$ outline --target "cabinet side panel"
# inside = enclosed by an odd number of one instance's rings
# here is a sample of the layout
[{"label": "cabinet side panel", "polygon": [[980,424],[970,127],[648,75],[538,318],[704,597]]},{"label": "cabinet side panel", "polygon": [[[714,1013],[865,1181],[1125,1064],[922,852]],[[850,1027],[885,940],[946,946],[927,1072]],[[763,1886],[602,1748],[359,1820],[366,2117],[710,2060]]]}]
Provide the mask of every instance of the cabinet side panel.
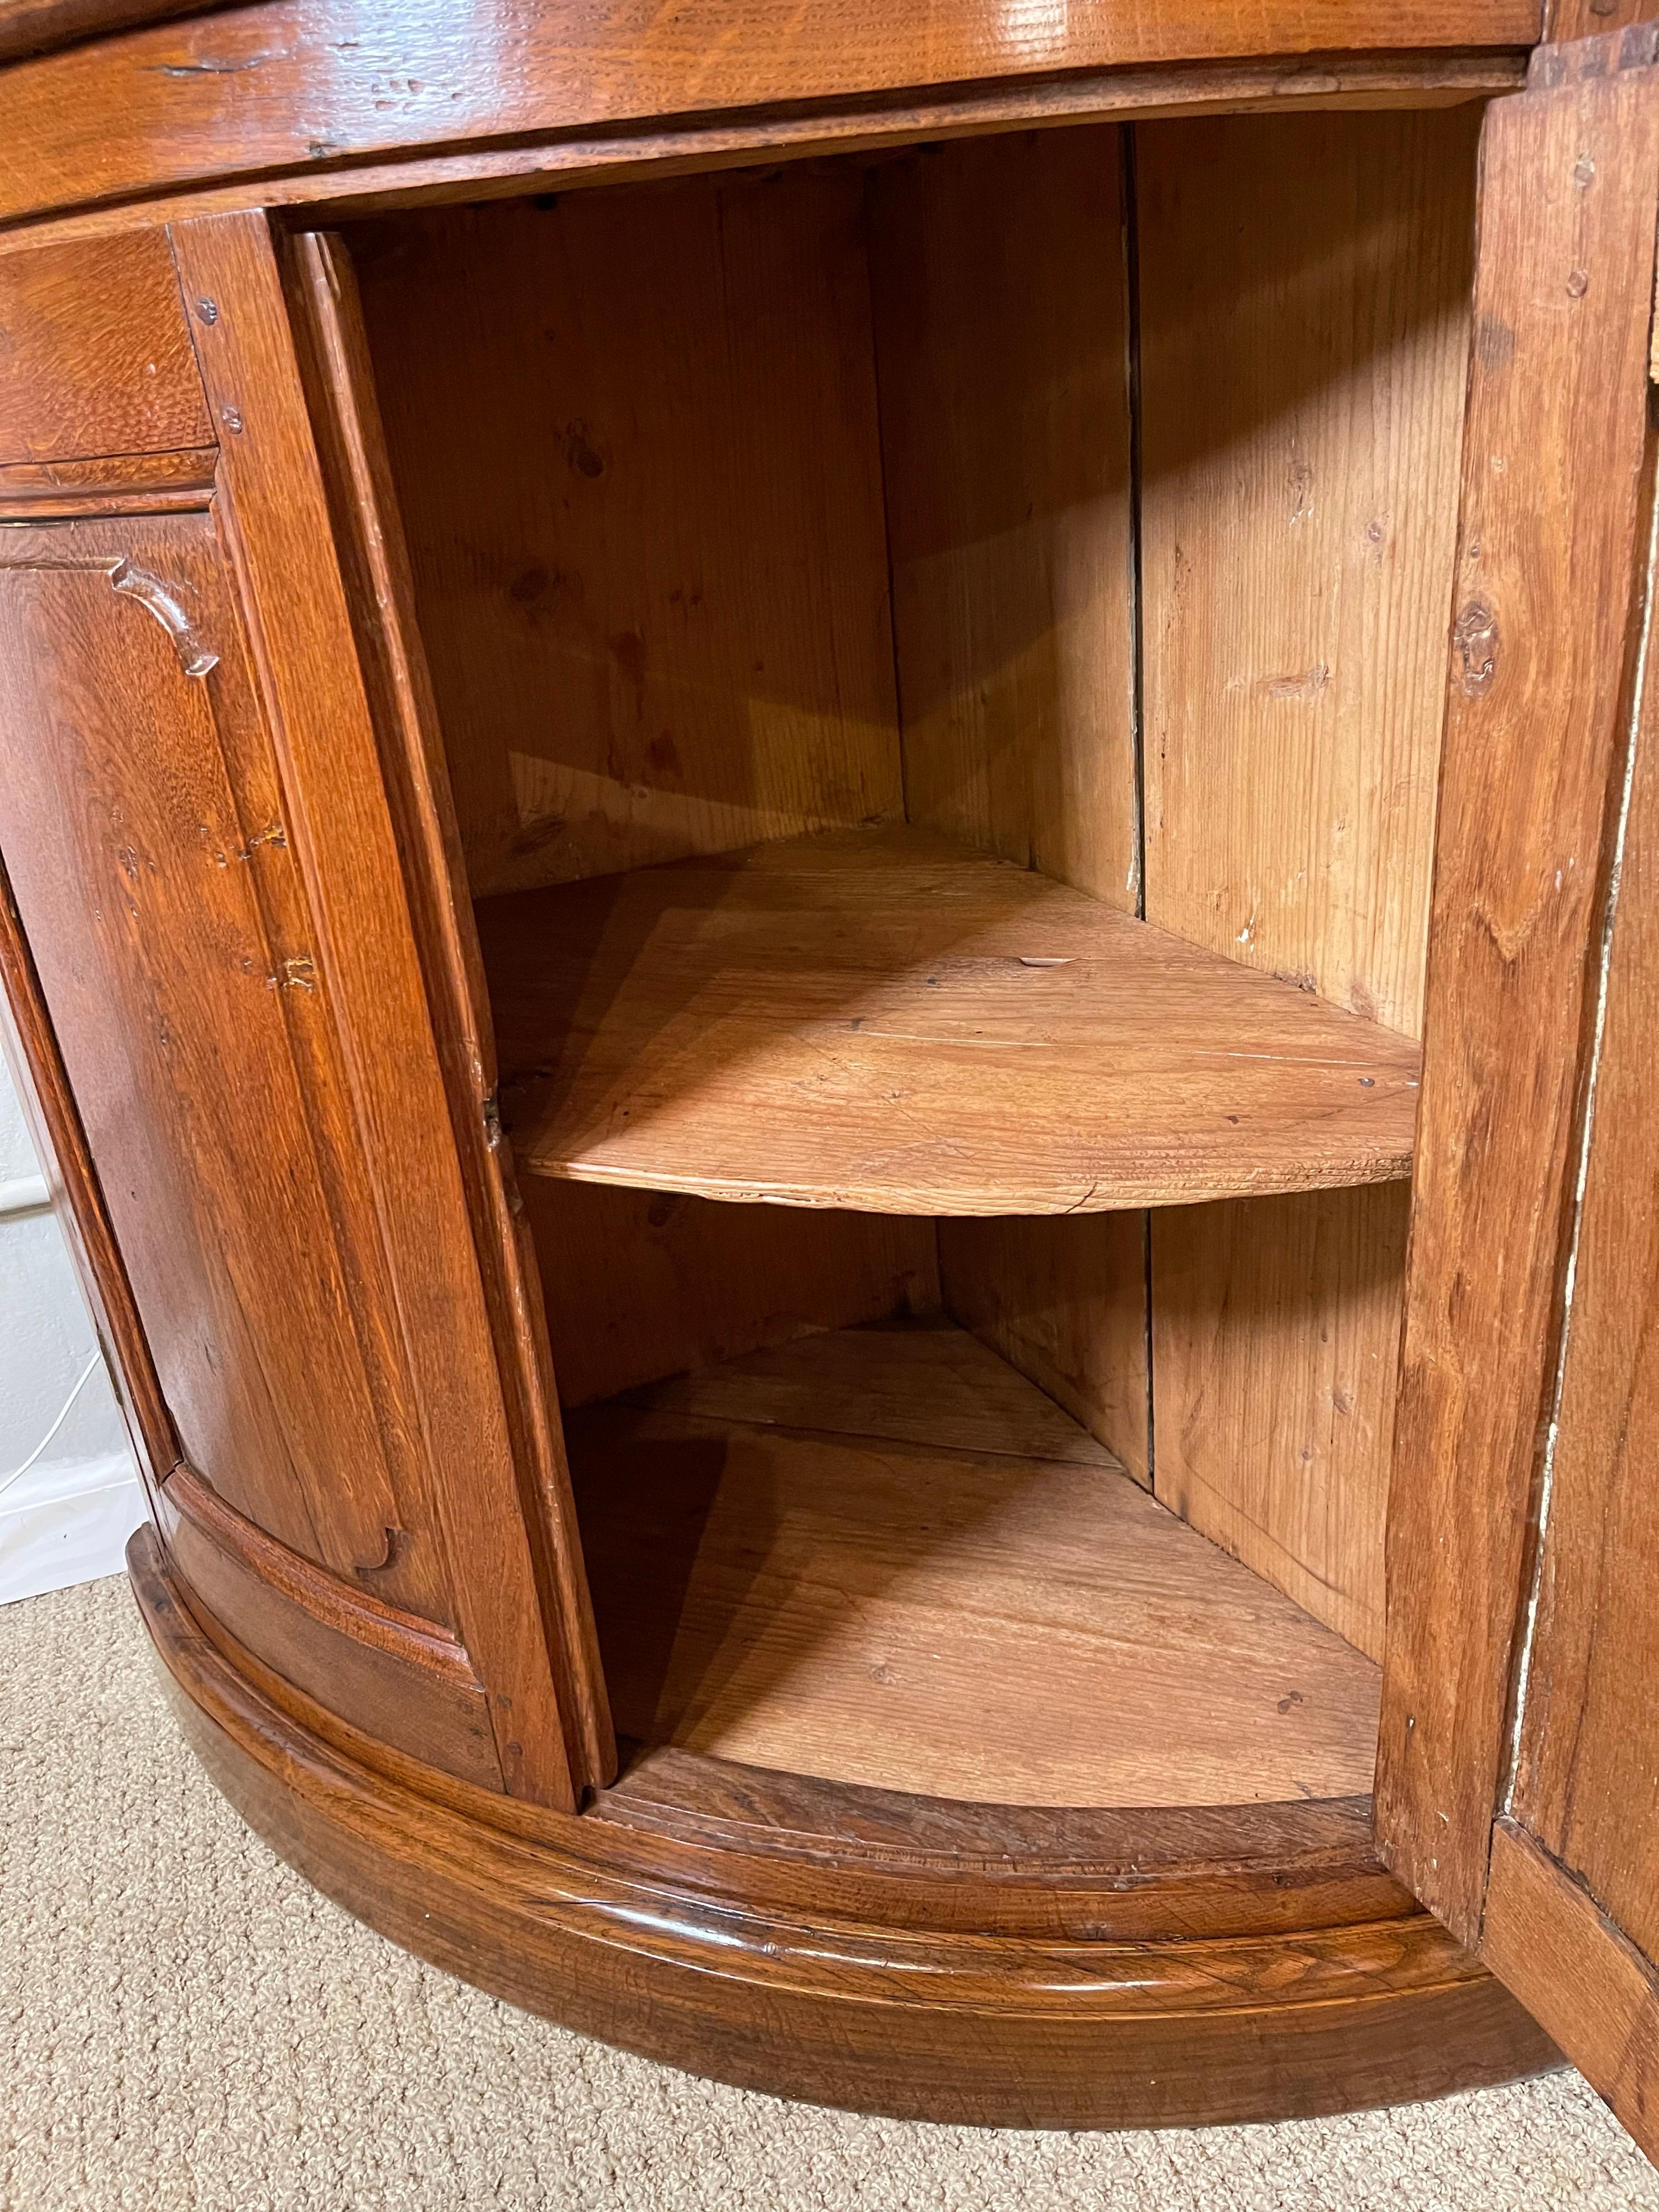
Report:
[{"label": "cabinet side panel", "polygon": [[[1141,315],[1146,910],[1149,919],[1407,1034],[1419,1033],[1466,372],[1478,113],[1453,111],[1147,125],[1136,131]],[[1382,1648],[1382,1558],[1407,1195],[1395,1188],[1154,1215],[1152,1268],[1158,1493],[1374,1656]]]},{"label": "cabinet side panel", "polygon": [[1659,690],[1650,657],[1593,1078],[1591,1134],[1547,1492],[1535,1625],[1526,1669],[1519,1764],[1507,1810],[1570,1871],[1650,1960],[1659,1956],[1659,1098],[1654,1082],[1655,1038],[1659,1036],[1659,765],[1655,750]]},{"label": "cabinet side panel", "polygon": [[1659,2163],[1659,1970],[1612,1925],[1592,1896],[1516,1822],[1502,1818],[1494,1825],[1481,1958],[1577,2065],[1649,2157]]},{"label": "cabinet side panel", "polygon": [[[1121,131],[1109,127],[1003,137],[922,149],[871,173],[870,244],[908,816],[1058,878],[1132,913],[1140,896],[1135,752],[1129,327]],[[1078,1418],[1146,1480],[1147,1418],[1145,1219],[1138,1216],[951,1222],[940,1229],[941,1273],[949,1310]]]},{"label": "cabinet side panel", "polygon": [[514,1792],[566,1807],[589,1777],[577,1758],[558,1612],[538,1580],[530,1529],[544,1501],[513,1449],[495,1339],[480,1275],[478,1232],[453,1143],[437,1039],[285,296],[264,216],[196,217],[171,231],[210,403],[230,432],[222,456],[220,502],[227,545],[240,592],[285,793],[284,823],[318,971],[331,978],[338,1081],[319,1095],[351,1192],[353,1231],[376,1263],[359,1300],[398,1375],[412,1464],[452,1571],[457,1631],[489,1692],[503,1769]]},{"label": "cabinet side panel", "polygon": [[368,329],[473,893],[523,889],[898,813],[901,797],[872,364],[857,173],[805,169],[567,195],[550,202],[434,214],[353,238]]},{"label": "cabinet side panel", "polygon": [[1650,362],[1659,112],[1651,70],[1618,70],[1613,40],[1587,80],[1493,105],[1483,138],[1475,319],[1434,891],[1428,1005],[1388,1558],[1389,1608],[1377,1794],[1378,1841],[1389,1863],[1464,1942],[1477,1937],[1493,1811],[1508,1753],[1510,1690],[1540,1450],[1552,1413],[1563,1266],[1577,1158],[1575,1137],[1608,811],[1628,724],[1651,464]]}]

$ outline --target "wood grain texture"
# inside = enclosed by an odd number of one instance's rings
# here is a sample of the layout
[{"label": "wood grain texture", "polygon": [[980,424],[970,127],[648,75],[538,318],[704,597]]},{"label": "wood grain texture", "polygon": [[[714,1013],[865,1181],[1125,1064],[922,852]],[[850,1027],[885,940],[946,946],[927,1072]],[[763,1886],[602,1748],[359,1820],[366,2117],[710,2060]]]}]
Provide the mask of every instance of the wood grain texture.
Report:
[{"label": "wood grain texture", "polygon": [[1483,153],[1474,354],[1460,531],[1458,592],[1441,790],[1426,1042],[1388,1552],[1390,1606],[1377,1796],[1379,1842],[1389,1861],[1456,1933],[1477,1929],[1499,1776],[1538,1452],[1553,1395],[1561,1267],[1575,1164],[1575,1116],[1608,799],[1627,726],[1633,609],[1647,556],[1648,360],[1659,145],[1659,92],[1650,71],[1613,68],[1599,76],[1496,105],[1488,115]]},{"label": "wood grain texture", "polygon": [[[1065,76],[942,86],[902,96],[882,94],[675,119],[628,128],[556,131],[444,153],[409,152],[337,166],[325,154],[279,175],[240,172],[233,140],[213,180],[155,181],[143,195],[145,215],[158,224],[198,214],[313,209],[331,222],[426,206],[520,198],[529,193],[695,173],[848,153],[866,153],[1018,129],[1170,117],[1441,107],[1516,90],[1527,80],[1528,50],[1513,46],[1493,49],[1352,52],[1087,70]],[[132,207],[118,200],[24,218],[30,236],[55,243],[121,234],[132,226]]]},{"label": "wood grain texture", "polygon": [[568,1753],[580,1651],[566,1638],[556,1594],[541,1583],[526,1524],[551,1502],[515,1459],[465,1187],[448,1129],[448,1104],[404,882],[279,271],[264,220],[240,216],[178,225],[172,234],[186,297],[197,302],[197,343],[215,412],[235,417],[222,459],[226,526],[273,727],[287,859],[307,927],[302,947],[322,990],[280,994],[325,1012],[333,1080],[319,1097],[339,1210],[356,1240],[350,1307],[385,1375],[386,1425],[451,1568],[455,1626],[490,1695],[492,1719],[509,1789],[568,1803],[574,1788]]},{"label": "wood grain texture", "polygon": [[[1243,1834],[1234,1866],[1158,1863],[1149,1879],[1122,1850],[1082,1911],[1057,1917],[1048,1882],[1017,1866],[914,1881],[735,1849],[719,1855],[606,1820],[544,1814],[436,1777],[337,1732],[321,1735],[237,1674],[189,1620],[142,1535],[132,1550],[142,1607],[167,1665],[177,1715],[221,1789],[310,1881],[399,1942],[508,1999],[651,2056],[768,2092],[935,2120],[1027,2125],[1146,2125],[1274,2118],[1447,2093],[1550,2064],[1553,2049],[1517,2005],[1423,1913],[1324,1918],[1369,1854],[1295,1850],[1281,1828],[1287,1812],[1328,1827],[1322,1808],[1274,1808],[1278,1838]],[[1275,1926],[1249,1940],[1219,1933],[1265,1889],[1277,1892]],[[978,1929],[1022,1905],[1035,1921],[1024,1940],[988,1941]],[[1309,1910],[1299,1928],[1282,1920],[1287,1896]],[[1160,1896],[1169,1899],[1162,1929],[1146,1924]],[[1139,1932],[1127,1941],[1115,1933],[1118,1914]],[[1143,1816],[1166,1833],[1170,1814]]]},{"label": "wood grain texture", "polygon": [[[1129,313],[1122,133],[1110,127],[934,145],[871,172],[870,238],[908,816],[1134,912],[1139,895],[1130,479]],[[1034,1218],[941,1224],[941,1258],[951,1310],[1103,1439],[1143,1481],[1148,1480],[1145,1222],[1115,1218],[1086,1222]]]},{"label": "wood grain texture", "polygon": [[353,270],[337,240],[314,234],[293,240],[288,271],[295,336],[397,839],[449,1109],[449,1124],[471,1222],[513,1451],[532,1508],[525,1516],[542,1589],[567,1656],[561,1711],[573,1770],[599,1778],[614,1772],[616,1754],[574,1528],[536,1253],[494,1109],[497,1080],[489,1004],[434,698],[415,613],[413,586],[382,434]]},{"label": "wood grain texture", "polygon": [[[1407,1036],[1419,1034],[1469,319],[1476,115],[1473,111],[1154,125],[1136,133],[1141,297],[1147,915],[1196,942],[1286,978]],[[1373,1656],[1381,1653],[1383,1545],[1406,1218],[1405,1194],[1369,1192],[1154,1218],[1151,1225],[1158,1495]]]},{"label": "wood grain texture", "polygon": [[1419,1025],[1468,337],[1477,113],[1229,120],[1149,127],[1136,134],[1141,284],[1148,918],[1408,1035]]},{"label": "wood grain texture", "polygon": [[826,835],[484,903],[479,920],[501,1043],[504,1113],[526,1171],[731,1199],[933,1213],[1076,1212],[1400,1176],[1409,1164],[1417,1053],[1411,1044],[1036,875],[910,828]]},{"label": "wood grain texture", "polygon": [[155,1513],[161,1482],[180,1457],[178,1437],[165,1401],[79,1115],[0,853],[0,1048],[24,1121],[43,1167],[56,1215],[107,1367],[150,1511]]},{"label": "wood grain texture", "polygon": [[1362,1192],[1304,1194],[1195,1209],[1188,1220],[1154,1216],[1152,1370],[1155,1379],[1158,1498],[1375,1660],[1382,1659],[1384,1623],[1383,1556],[1407,1224],[1407,1192],[1391,1186]]},{"label": "wood grain texture", "polygon": [[1133,913],[1138,896],[1127,325],[1121,133],[1111,129],[1010,136],[926,150],[872,172],[870,240],[908,818],[1043,872]]},{"label": "wood grain texture", "polygon": [[1030,1380],[1109,1449],[1138,1483],[1150,1487],[1146,1215],[1139,1212],[1073,1217],[1005,1216],[986,1219],[951,1218],[939,1223],[939,1270],[945,1310]]},{"label": "wood grain texture", "polygon": [[1572,2058],[1650,2159],[1659,2160],[1659,1971],[1609,1921],[1584,1888],[1513,1820],[1500,1818],[1494,1826],[1481,1954]]},{"label": "wood grain texture", "polygon": [[1548,44],[1590,39],[1631,26],[1650,22],[1659,12],[1653,0],[1546,0],[1542,38]]},{"label": "wood grain texture", "polygon": [[902,811],[860,174],[847,167],[563,197],[555,204],[447,212],[385,228],[359,249],[366,309],[472,887],[480,896]]},{"label": "wood grain texture", "polygon": [[630,1402],[658,1410],[760,1425],[800,1428],[1107,1468],[1122,1473],[1113,1455],[1014,1368],[967,1331],[934,1316],[882,1327],[847,1328],[801,1338],[738,1360],[697,1370],[630,1395]]},{"label": "wood grain texture", "polygon": [[[304,931],[277,774],[256,703],[211,519],[199,515],[9,532],[0,557],[7,746],[0,828],[11,884],[182,1453],[236,1509],[294,1551],[347,1575],[380,1571],[382,1591],[406,1608],[449,1621],[450,1593],[434,1531],[396,1433],[381,1426],[387,1386],[374,1336],[355,1326],[351,1286],[362,1266],[311,1120],[314,1099],[335,1077],[326,1036],[328,988]],[[187,611],[195,647],[216,657],[204,676],[187,676],[176,639],[149,607],[112,589],[124,562]]]},{"label": "wood grain texture", "polygon": [[[808,1340],[794,1350],[787,1402],[781,1402],[775,1356],[667,1389],[665,1403],[590,1407],[568,1424],[569,1450],[615,1711],[624,1732],[757,1765],[930,1796],[1032,1804],[1174,1805],[1340,1796],[1365,1789],[1374,1753],[1377,1670],[1148,1498],[1076,1430],[1061,1458],[1042,1456],[1064,1416],[1012,1370],[985,1380],[991,1355],[969,1338],[954,1360],[939,1357],[939,1331],[905,1331],[865,1334]],[[890,1407],[897,1398],[927,1441],[904,1441]],[[1022,1395],[1030,1412],[1030,1449],[1012,1445]]]},{"label": "wood grain texture", "polygon": [[120,237],[0,254],[0,463],[35,462],[204,447],[216,439],[191,345],[176,276],[162,231],[150,230]]},{"label": "wood grain texture", "polygon": [[134,514],[188,513],[205,507],[216,477],[217,448],[210,447],[158,454],[126,454],[84,459],[0,464],[0,516],[8,520],[51,520]]},{"label": "wood grain texture", "polygon": [[935,1310],[940,1300],[934,1224],[928,1219],[838,1211],[719,1205],[697,1198],[526,1176],[521,1189],[525,1218],[538,1253],[561,1403],[569,1407],[818,1331]]},{"label": "wood grain texture", "polygon": [[1635,734],[1629,805],[1600,989],[1589,1160],[1578,1213],[1559,1394],[1515,1769],[1505,1810],[1586,1888],[1609,1918],[1650,1960],[1659,1957],[1659,1723],[1650,1690],[1659,1662],[1659,1500],[1651,1475],[1659,1440],[1659,1361],[1653,1337],[1659,1304],[1659,1210],[1653,1176],[1659,1121],[1653,1097],[1653,1045],[1659,1008],[1659,684],[1650,659]]},{"label": "wood grain texture", "polygon": [[801,100],[884,98],[982,79],[1042,79],[1070,71],[1259,56],[1280,59],[1313,54],[1528,46],[1539,33],[1540,0],[1272,0],[1245,9],[1232,0],[1147,0],[1057,17],[956,0],[874,5],[871,0],[698,0],[665,17],[647,0],[594,9],[520,0],[423,13],[383,0],[271,0],[16,64],[0,89],[0,219],[220,179],[472,146],[481,142]]},{"label": "wood grain texture", "polygon": [[85,40],[101,38],[159,19],[171,20],[204,11],[215,0],[5,0],[0,6],[0,61],[38,54]]},{"label": "wood grain texture", "polygon": [[267,1665],[370,1735],[405,1749],[435,1767],[490,1790],[504,1786],[485,1693],[460,1645],[441,1629],[349,1588],[282,1546],[229,1508],[186,1468],[180,1467],[162,1487],[158,1516],[171,1564],[193,1602],[229,1629]]}]

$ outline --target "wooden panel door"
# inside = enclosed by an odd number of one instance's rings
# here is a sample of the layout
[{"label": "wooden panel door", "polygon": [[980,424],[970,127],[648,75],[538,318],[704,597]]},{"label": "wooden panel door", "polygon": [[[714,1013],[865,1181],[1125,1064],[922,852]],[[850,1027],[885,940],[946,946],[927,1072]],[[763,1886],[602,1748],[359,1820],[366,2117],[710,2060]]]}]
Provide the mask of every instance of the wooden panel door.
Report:
[{"label": "wooden panel door", "polygon": [[[162,492],[54,461],[50,491],[0,482],[15,524],[0,535],[0,854],[7,873],[4,964],[35,1087],[78,1174],[80,1227],[157,1488],[158,1516],[178,1571],[215,1623],[276,1674],[371,1735],[484,1785],[567,1807],[607,1761],[602,1705],[552,1564],[556,1508],[517,1454],[479,1259],[492,1237],[464,1180],[405,885],[270,240],[261,219],[240,216],[174,235],[195,328],[220,338],[204,380],[222,451]],[[57,328],[37,333],[43,359],[72,352],[75,286]]]},{"label": "wooden panel door", "polygon": [[1652,1078],[1659,991],[1659,711],[1650,653],[1656,514],[1652,320],[1659,186],[1659,39],[1651,27],[1538,52],[1526,93],[1494,104],[1485,124],[1473,345],[1399,1415],[1389,1513],[1388,1625],[1376,1816],[1384,1858],[1530,2008],[1650,2152],[1659,2157],[1659,1508],[1652,1470],[1658,1445],[1659,1109]]}]

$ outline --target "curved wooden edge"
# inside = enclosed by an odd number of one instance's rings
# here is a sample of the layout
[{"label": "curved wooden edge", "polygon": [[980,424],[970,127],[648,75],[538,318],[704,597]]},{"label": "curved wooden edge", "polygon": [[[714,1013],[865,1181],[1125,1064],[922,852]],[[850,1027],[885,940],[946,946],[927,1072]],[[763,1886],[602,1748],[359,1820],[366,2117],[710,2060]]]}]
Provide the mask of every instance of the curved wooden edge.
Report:
[{"label": "curved wooden edge", "polygon": [[447,1783],[424,1795],[411,1761],[378,1770],[298,1721],[230,1666],[180,1607],[153,1535],[144,1531],[129,1553],[140,1606],[166,1667],[180,1722],[218,1786],[284,1857],[336,1900],[406,1948],[509,2001],[643,2054],[745,2087],[899,2117],[997,2124],[1122,2126],[1261,2120],[1412,2099],[1508,2079],[1555,2062],[1543,2032],[1425,1914],[1261,1938],[1201,1939],[1179,1923],[1157,1942],[1018,1938],[859,1917],[806,1896],[787,1911],[737,1893],[717,1896],[679,1879],[675,1852],[592,1819],[514,1806],[500,1820],[477,1817],[484,1796]]},{"label": "curved wooden edge", "polygon": [[270,1679],[301,1686],[374,1737],[423,1754],[450,1772],[492,1792],[504,1787],[485,1692],[464,1648],[440,1626],[364,1595],[269,1536],[220,1498],[188,1465],[180,1465],[161,1487],[156,1507],[179,1600],[210,1640],[274,1672]]},{"label": "curved wooden edge", "polygon": [[169,1474],[162,1488],[162,1519],[171,1539],[176,1536],[179,1520],[186,1522],[234,1563],[256,1576],[268,1589],[302,1609],[319,1623],[358,1642],[467,1687],[477,1687],[476,1674],[459,1641],[443,1625],[392,1606],[352,1586],[273,1538],[223,1500],[188,1463],[182,1462]]},{"label": "curved wooden edge", "polygon": [[46,53],[77,42],[105,37],[143,25],[204,13],[220,0],[0,0],[0,63]]},{"label": "curved wooden edge", "polygon": [[[799,160],[1020,128],[1237,112],[1269,113],[1455,104],[1518,90],[1537,24],[1521,35],[1456,46],[1319,49],[1252,58],[1145,60],[1009,77],[977,75],[937,84],[720,106],[696,112],[578,123],[538,99],[532,75],[514,112],[483,107],[459,142],[416,129],[349,131],[337,115],[329,140],[314,139],[316,99],[304,55],[291,55],[287,87],[272,85],[271,127],[252,141],[245,128],[246,71],[222,52],[195,64],[166,28],[169,60],[103,51],[47,56],[0,79],[0,116],[31,149],[12,166],[0,157],[0,230],[64,240],[125,231],[141,207],[151,222],[255,208],[328,209],[330,217],[379,214],[403,205],[483,198],[781,160]],[[101,127],[65,144],[61,124],[66,100],[95,116],[106,102],[123,112],[132,90],[151,120],[123,147],[111,148]],[[372,82],[347,84],[343,100],[374,106]],[[264,68],[258,40],[244,40],[248,64]],[[404,51],[399,65],[419,75],[420,55]],[[58,70],[74,73],[72,88],[52,82]],[[328,51],[331,84],[342,54]]]}]

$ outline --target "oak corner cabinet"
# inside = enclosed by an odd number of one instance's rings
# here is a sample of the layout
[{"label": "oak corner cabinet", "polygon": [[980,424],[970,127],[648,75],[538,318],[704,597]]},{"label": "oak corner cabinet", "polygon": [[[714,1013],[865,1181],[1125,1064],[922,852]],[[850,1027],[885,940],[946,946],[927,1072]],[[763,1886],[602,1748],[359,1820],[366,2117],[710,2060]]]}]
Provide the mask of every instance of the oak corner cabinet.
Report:
[{"label": "oak corner cabinet", "polygon": [[149,1489],[131,1576],[185,1729],[232,1802],[315,1884],[397,1941],[513,2002],[678,2065],[787,2094],[904,2116],[1051,2127],[1261,2119],[1417,2098],[1574,2060],[1659,2152],[1659,742],[1650,655],[1659,29],[1625,0],[1088,1],[1060,9],[925,0],[495,0],[447,10],[347,0],[0,0],[0,957],[14,1045]]}]

